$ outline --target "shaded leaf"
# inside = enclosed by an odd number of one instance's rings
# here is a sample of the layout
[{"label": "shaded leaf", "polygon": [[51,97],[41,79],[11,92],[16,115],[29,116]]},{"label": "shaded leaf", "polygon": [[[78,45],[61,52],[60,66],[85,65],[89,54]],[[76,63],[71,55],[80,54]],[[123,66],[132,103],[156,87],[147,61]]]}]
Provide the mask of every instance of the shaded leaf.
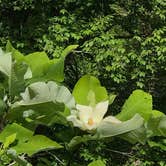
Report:
[{"label": "shaded leaf", "polygon": [[113,123],[110,121],[103,121],[99,126],[97,129],[97,133],[101,139],[102,138],[103,138],[115,136],[129,132],[135,130],[139,128],[143,125],[144,121],[142,117],[138,114],[137,113],[134,117],[129,120],[119,123]]}]

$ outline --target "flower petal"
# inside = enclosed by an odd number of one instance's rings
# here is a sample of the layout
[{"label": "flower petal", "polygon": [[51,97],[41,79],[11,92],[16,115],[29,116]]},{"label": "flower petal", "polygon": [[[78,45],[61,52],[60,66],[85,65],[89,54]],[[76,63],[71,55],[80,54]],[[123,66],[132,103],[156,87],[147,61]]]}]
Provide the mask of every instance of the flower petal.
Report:
[{"label": "flower petal", "polygon": [[72,122],[75,127],[83,128],[82,127],[83,125],[82,121],[78,120],[76,116],[75,115],[71,115],[67,117],[67,120]]},{"label": "flower petal", "polygon": [[88,119],[91,117],[93,109],[91,108],[93,107],[82,105],[77,104],[76,107],[78,110],[78,115],[80,119],[83,123],[88,123]]},{"label": "flower petal", "polygon": [[104,116],[107,111],[108,107],[108,102],[109,104],[108,100],[103,102],[98,103],[94,109],[92,116],[94,120],[96,123],[100,123]]},{"label": "flower petal", "polygon": [[122,123],[122,121],[121,121],[115,117],[113,116],[109,116],[105,118],[104,117],[103,122],[110,122],[114,124]]}]

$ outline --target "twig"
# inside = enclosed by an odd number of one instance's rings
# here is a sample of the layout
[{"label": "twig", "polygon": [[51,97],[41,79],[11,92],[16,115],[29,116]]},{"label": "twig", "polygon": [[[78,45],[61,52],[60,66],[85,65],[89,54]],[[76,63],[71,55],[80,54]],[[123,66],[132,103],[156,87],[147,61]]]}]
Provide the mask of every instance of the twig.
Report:
[{"label": "twig", "polygon": [[58,157],[50,152],[47,151],[47,153],[54,157],[54,159],[55,159],[60,163],[63,165],[65,165]]}]

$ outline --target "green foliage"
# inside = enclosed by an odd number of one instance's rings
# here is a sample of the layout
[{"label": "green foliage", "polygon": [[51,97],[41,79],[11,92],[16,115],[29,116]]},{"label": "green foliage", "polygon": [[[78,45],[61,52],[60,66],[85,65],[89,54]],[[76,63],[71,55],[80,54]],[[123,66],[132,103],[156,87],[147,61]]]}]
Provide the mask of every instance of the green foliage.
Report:
[{"label": "green foliage", "polygon": [[78,104],[87,105],[92,104],[92,105],[97,103],[101,101],[107,100],[108,98],[107,92],[105,88],[101,86],[99,80],[94,77],[87,75],[85,76],[84,76],[78,81],[73,90],[73,95],[75,99]]},{"label": "green foliage", "polygon": [[[30,79],[36,79],[42,73],[39,71],[44,71],[45,66],[49,68],[56,65],[57,70],[64,68],[63,63],[57,63],[61,58],[55,60],[55,63],[48,59],[47,55],[43,53],[34,53],[25,57],[11,46],[9,42],[6,48],[12,52],[10,53],[6,53],[1,50],[0,59],[1,59],[0,68],[1,73],[6,77],[1,83],[4,93],[1,97],[1,115],[0,128],[2,131],[0,134],[0,142],[2,143],[0,153],[4,157],[0,162],[9,164],[13,160],[20,165],[30,165],[25,158],[20,156],[22,153],[26,154],[30,156],[43,150],[54,149],[58,149],[63,147],[54,141],[43,135],[39,134],[35,134],[35,128],[38,124],[42,124],[51,125],[57,123],[66,123],[65,115],[62,113],[67,109],[71,109],[75,107],[75,103],[74,99],[69,91],[66,87],[58,85],[56,82],[50,81],[46,83],[44,82],[37,82],[29,85]],[[39,59],[42,60],[37,69],[34,67]],[[65,52],[62,57],[63,57],[63,62],[68,52]],[[50,71],[50,75],[54,75],[56,76],[54,71]],[[5,124],[10,121],[12,124],[5,126]],[[47,78],[43,78],[44,81],[48,80]],[[16,120],[19,124],[14,123]],[[22,98],[20,101],[20,93]],[[63,76],[63,69],[62,71],[62,78]],[[25,89],[24,93],[21,92]],[[53,77],[52,80],[56,80]],[[68,51],[72,49],[71,47]],[[33,62],[34,55],[35,57]],[[50,111],[47,109],[50,108]],[[28,128],[32,130],[26,129]]]},{"label": "green foliage", "polygon": [[[105,138],[114,136],[130,132],[131,131],[135,130],[139,128],[143,125],[143,118],[140,116],[136,114],[134,117],[127,121],[121,122],[123,123],[115,124],[108,121],[104,122],[102,125],[98,127],[97,132],[98,133],[100,138]],[[130,139],[127,140],[130,141]]]},{"label": "green foliage", "polygon": [[[127,120],[131,118],[136,113],[138,113],[147,121],[152,113],[152,97],[151,95],[144,92],[140,90],[137,90],[133,92],[123,106],[121,111],[117,116],[118,119],[123,120]],[[139,97],[139,101],[138,99]]]},{"label": "green foliage", "polygon": [[63,86],[58,86],[55,82],[51,81],[46,84],[45,82],[36,82],[30,85],[26,88],[24,93],[21,94],[22,98],[23,99],[13,104],[10,113],[9,111],[8,119],[15,121],[21,122],[26,124],[26,121],[31,121],[32,124],[40,124],[51,125],[55,123],[59,123],[66,124],[66,120],[63,114],[65,106],[71,109],[75,107],[75,103],[74,99],[71,95],[71,94],[67,88]]},{"label": "green foliage", "polygon": [[[115,115],[123,110],[118,116],[123,119],[122,113],[124,116],[124,120],[128,120],[137,112],[146,119],[146,124],[141,128],[126,135],[121,135],[120,137],[127,140],[138,141],[143,143],[146,137],[151,137],[158,136],[162,138],[165,134],[165,116],[160,112],[152,111],[144,107],[145,103],[130,109],[130,103],[124,104],[126,111],[121,107],[129,94],[135,89],[139,87],[153,95],[153,109],[157,109],[165,113],[166,107],[165,103],[166,97],[166,77],[165,34],[166,28],[165,24],[166,4],[164,0],[130,1],[101,1],[87,0],[83,1],[69,0],[60,1],[40,0],[27,0],[23,1],[17,0],[12,1],[8,0],[0,0],[0,43],[5,49],[6,40],[10,40],[14,46],[25,54],[29,56],[29,60],[22,59],[22,54],[16,50],[11,49],[8,43],[7,51],[12,52],[12,56],[17,58],[17,62],[8,59],[5,63],[0,60],[2,74],[0,74],[0,131],[6,126],[10,106],[17,101],[22,100],[20,93],[25,91],[26,87],[36,82],[55,81],[62,82],[64,78],[63,71],[64,60],[62,57],[66,57],[65,66],[65,84],[72,89],[79,78],[86,73],[100,78],[102,85],[112,93],[118,95],[108,113]],[[111,165],[124,165],[126,160],[126,165],[165,165],[165,153],[160,149],[164,143],[155,138],[153,142],[161,144],[150,148],[148,145],[140,146],[136,146],[135,151],[131,151],[125,155],[125,152],[121,154],[110,153],[105,149],[101,151],[104,157],[108,159]],[[72,154],[66,156],[62,151],[50,156],[45,152],[35,157],[36,161],[30,160],[33,161],[33,165],[64,165],[88,165],[89,159],[87,164],[77,153],[72,158]],[[68,143],[72,137],[86,135],[76,129],[70,128],[59,127],[52,125],[48,129],[56,127],[55,134],[50,134],[50,132],[43,131],[43,126],[38,128],[43,132],[52,138],[57,139],[57,135]],[[29,125],[37,122],[37,126],[42,123],[42,117],[36,115],[33,120],[33,111],[31,110],[24,110],[24,117],[20,115],[19,122],[23,120],[25,126],[32,129],[34,126]],[[0,160],[0,165],[8,165],[14,160],[20,161],[20,155],[12,159],[3,154]],[[53,59],[49,60],[50,68],[42,69],[45,64],[43,61],[43,50]],[[64,113],[62,108],[57,104],[56,110],[65,116],[70,112],[66,109]],[[52,120],[61,124],[66,121],[62,118]],[[125,142],[121,142],[116,148],[117,151],[121,151],[121,146]],[[8,68],[3,67],[12,63],[12,71]],[[4,71],[12,74],[9,80]],[[111,150],[115,143],[111,143],[107,148]],[[72,46],[64,50],[68,45],[78,44],[80,46]],[[63,133],[67,132],[67,138],[63,139]],[[93,153],[89,153],[87,158],[93,157]],[[143,99],[137,100],[133,98],[134,104]],[[63,159],[61,164],[56,157]],[[89,149],[89,142],[82,145],[87,144],[87,152]],[[47,107],[43,107],[42,116]],[[90,92],[89,98],[93,97],[93,93]],[[51,109],[54,113],[55,103]],[[150,95],[148,98],[147,106],[150,101]],[[65,56],[69,53],[75,56]],[[132,152],[135,157],[129,157]],[[31,65],[32,71],[27,67]],[[68,161],[70,157],[73,162]],[[38,53],[33,54],[36,50]],[[41,57],[40,61],[37,57]],[[48,58],[44,59],[48,62]],[[32,118],[24,118],[27,116]],[[144,133],[146,128],[146,136]],[[47,157],[41,157],[42,155]],[[97,160],[98,158],[92,159]]]},{"label": "green foliage", "polygon": [[0,133],[0,142],[3,143],[3,148],[6,148],[16,140],[17,140],[17,144],[16,142],[12,147],[12,144],[10,148],[16,151],[17,154],[20,154],[25,153],[29,155],[34,155],[32,154],[36,153],[41,150],[49,149],[49,148],[53,149],[57,148],[56,149],[62,148],[62,146],[55,142],[51,140],[46,137],[41,135],[37,135],[33,136],[34,133],[31,131],[15,123],[6,126],[4,130]]}]

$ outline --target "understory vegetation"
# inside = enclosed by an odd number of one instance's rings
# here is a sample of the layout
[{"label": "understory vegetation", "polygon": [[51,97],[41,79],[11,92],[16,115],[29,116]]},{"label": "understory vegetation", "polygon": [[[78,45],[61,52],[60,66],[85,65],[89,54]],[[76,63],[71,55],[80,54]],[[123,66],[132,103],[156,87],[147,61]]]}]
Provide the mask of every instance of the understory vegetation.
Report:
[{"label": "understory vegetation", "polygon": [[166,160],[166,45],[166,0],[130,0],[126,1],[122,0],[117,1],[111,0],[86,0],[82,1],[72,0],[24,0],[2,0],[0,4],[0,116],[0,166],[6,166],[10,165],[19,166],[105,166],[166,166]]}]

